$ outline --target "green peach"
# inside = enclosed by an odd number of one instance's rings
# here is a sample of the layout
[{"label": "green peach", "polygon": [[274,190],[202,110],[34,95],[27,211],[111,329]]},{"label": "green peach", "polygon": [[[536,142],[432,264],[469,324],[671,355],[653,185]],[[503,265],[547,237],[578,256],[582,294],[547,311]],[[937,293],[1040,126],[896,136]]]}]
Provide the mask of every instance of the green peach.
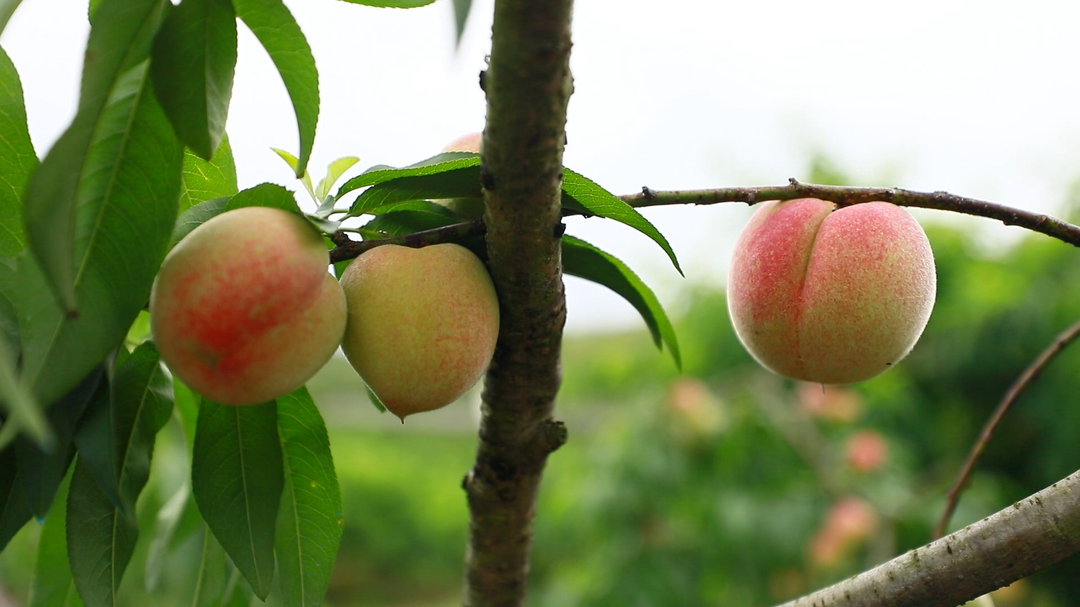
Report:
[{"label": "green peach", "polygon": [[936,277],[931,247],[920,225],[902,208],[882,201],[837,208],[835,204],[817,199],[801,199],[782,202],[765,202],[750,219],[735,248],[728,283],[728,307],[735,329],[744,346],[763,366],[783,376],[823,384],[845,384],[870,379],[886,370],[909,354],[928,321],[935,299]]},{"label": "green peach", "polygon": [[456,244],[439,244],[417,249],[394,245],[383,245],[365,252],[350,264],[342,274],[341,282],[348,304],[348,320],[342,348],[347,358],[368,386],[389,410],[403,420],[407,415],[440,408],[459,398],[481,378],[491,362],[499,330],[499,307],[494,286],[484,264],[468,249]]}]

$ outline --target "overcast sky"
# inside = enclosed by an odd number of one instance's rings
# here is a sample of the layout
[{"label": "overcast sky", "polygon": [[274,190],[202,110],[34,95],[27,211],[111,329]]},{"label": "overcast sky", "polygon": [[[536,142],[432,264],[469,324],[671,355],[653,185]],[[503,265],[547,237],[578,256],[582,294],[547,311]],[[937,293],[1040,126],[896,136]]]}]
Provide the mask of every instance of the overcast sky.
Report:
[{"label": "overcast sky", "polygon": [[[899,186],[921,190],[944,190],[1038,211],[1055,212],[1080,170],[1079,2],[920,0],[889,2],[854,0],[719,2],[715,0],[578,0],[574,20],[575,93],[570,102],[566,164],[620,195],[641,190],[772,184],[805,176],[808,156],[823,151],[864,185]],[[347,154],[361,157],[358,169],[375,164],[405,165],[433,154],[458,135],[482,129],[485,107],[476,79],[489,47],[492,0],[478,0],[461,48],[454,52],[450,1],[408,11],[369,8],[330,0],[286,0],[312,45],[321,76],[322,110],[311,169],[317,179],[327,162]],[[40,156],[65,128],[74,112],[81,55],[87,32],[84,0],[24,0],[0,40],[22,75],[32,136]],[[645,211],[672,242],[688,276],[681,280],[660,250],[634,231],[595,219],[573,221],[568,230],[628,261],[673,306],[682,284],[722,282],[733,239],[750,211],[741,205]],[[270,180],[300,190],[270,146],[297,151],[295,124],[284,89],[270,62],[249,33],[241,27],[240,55],[228,127],[243,188]],[[603,289],[569,280],[570,330],[641,326],[634,309]],[[1017,235],[1016,228],[993,228],[988,241]],[[940,220],[941,213],[914,213],[922,221]]]}]

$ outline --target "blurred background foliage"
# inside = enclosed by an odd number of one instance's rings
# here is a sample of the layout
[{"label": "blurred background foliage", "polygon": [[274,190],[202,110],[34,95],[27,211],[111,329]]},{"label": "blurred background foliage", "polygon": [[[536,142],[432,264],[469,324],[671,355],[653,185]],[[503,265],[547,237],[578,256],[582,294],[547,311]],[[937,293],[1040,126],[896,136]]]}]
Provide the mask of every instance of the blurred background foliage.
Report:
[{"label": "blurred background foliage", "polygon": [[[537,511],[529,604],[539,607],[765,605],[789,599],[872,566],[928,541],[945,505],[945,495],[987,417],[1019,374],[1062,330],[1080,318],[1080,265],[1075,248],[1039,235],[1025,236],[1007,249],[988,250],[970,230],[935,224],[926,226],[937,259],[938,300],[927,330],[912,354],[892,371],[855,387],[825,387],[784,381],[760,369],[738,343],[729,322],[723,290],[699,285],[686,290],[676,324],[685,362],[682,372],[654,348],[646,331],[568,337],[564,347],[565,380],[557,410],[570,429],[570,442],[550,458]],[[337,607],[386,606],[429,607],[460,604],[460,583],[468,517],[460,481],[470,467],[475,447],[477,393],[443,411],[413,418],[404,426],[366,404],[361,384],[343,359],[337,358],[309,385],[328,422],[344,502],[345,534],[326,604]],[[1065,350],[1016,404],[994,437],[951,523],[955,531],[1080,469],[1080,346]],[[126,605],[191,605],[192,575],[201,550],[201,528],[181,535],[148,596],[144,541],[123,584]],[[1073,558],[993,595],[997,604],[1056,607],[1080,604],[1080,558]],[[16,598],[27,599],[40,526],[31,522],[0,557],[0,577]],[[181,433],[173,426],[159,438],[154,487],[143,499],[166,500],[182,485],[187,466]],[[843,184],[846,176],[826,160],[818,158],[807,181]],[[1076,222],[1080,193],[1064,207]]]}]

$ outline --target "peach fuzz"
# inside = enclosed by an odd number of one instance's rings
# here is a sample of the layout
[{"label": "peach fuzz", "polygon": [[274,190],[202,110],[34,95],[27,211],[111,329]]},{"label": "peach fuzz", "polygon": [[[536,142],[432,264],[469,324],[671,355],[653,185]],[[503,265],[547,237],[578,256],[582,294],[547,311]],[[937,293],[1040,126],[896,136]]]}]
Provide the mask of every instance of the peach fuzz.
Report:
[{"label": "peach fuzz", "polygon": [[348,303],[348,321],[342,348],[350,362],[371,390],[389,410],[403,420],[407,415],[440,408],[459,398],[480,379],[490,365],[499,331],[499,307],[494,287],[484,264],[468,249],[456,244],[439,244],[417,249],[394,245],[379,246],[364,253],[351,263],[342,275],[341,281]]},{"label": "peach fuzz", "polygon": [[728,307],[736,332],[745,347],[763,366],[785,377],[823,384],[846,384],[866,380],[886,371],[909,353],[924,329],[932,309],[936,290],[936,277],[931,247],[920,225],[902,208],[882,201],[837,208],[835,204],[816,199],[764,202],[749,221],[736,245],[728,281]]},{"label": "peach fuzz", "polygon": [[336,280],[328,273],[328,254],[320,234],[303,218],[287,211],[264,207],[247,207],[220,214],[196,228],[167,255],[153,286],[150,303],[152,333],[163,360],[182,381],[198,393],[223,404],[243,405],[267,402],[301,387],[334,354],[343,337],[346,315],[344,295]]}]

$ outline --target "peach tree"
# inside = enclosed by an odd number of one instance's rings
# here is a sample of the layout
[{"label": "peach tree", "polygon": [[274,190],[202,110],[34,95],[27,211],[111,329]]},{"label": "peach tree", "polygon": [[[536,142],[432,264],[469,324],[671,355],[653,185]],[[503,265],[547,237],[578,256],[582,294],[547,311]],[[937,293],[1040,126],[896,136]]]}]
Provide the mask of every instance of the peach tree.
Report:
[{"label": "peach tree", "polygon": [[[245,406],[222,405],[182,383],[183,369],[167,370],[147,326],[164,335],[166,318],[147,318],[152,286],[169,251],[198,226],[239,207],[275,207],[323,234],[330,264],[338,275],[358,256],[383,245],[425,246],[457,242],[484,260],[498,295],[501,325],[487,371],[475,463],[462,482],[471,514],[465,564],[465,605],[518,605],[524,601],[534,506],[546,458],[567,440],[567,428],[554,418],[565,310],[563,273],[602,283],[638,309],[657,344],[679,361],[677,335],[653,292],[622,261],[565,231],[565,216],[606,217],[646,234],[679,267],[671,245],[637,209],[645,206],[819,199],[843,208],[874,201],[968,213],[1016,224],[1080,246],[1080,228],[1049,217],[948,194],[801,184],[616,195],[562,164],[567,105],[572,94],[570,1],[496,1],[490,62],[480,81],[489,103],[481,150],[441,153],[405,167],[374,166],[337,185],[350,160],[332,164],[325,179],[313,186],[307,170],[320,106],[316,59],[282,0],[91,0],[88,15],[91,23],[76,115],[58,141],[40,159],[29,136],[17,67],[0,51],[0,329],[0,405],[0,547],[32,519],[43,520],[34,605],[64,605],[75,592],[87,606],[116,605],[118,587],[141,536],[158,559],[185,515],[207,528],[195,605],[247,604],[251,595],[265,600],[275,587],[285,605],[320,605],[345,523],[325,424],[304,387]],[[953,605],[969,600],[1080,551],[1080,479],[1076,474],[998,514],[794,604]],[[225,130],[237,53],[238,22],[253,32],[277,66],[294,109],[300,139],[296,154],[282,153],[316,201],[315,211],[304,214],[291,191],[269,183],[240,190]],[[188,441],[191,476],[164,505],[138,499],[149,480],[156,435],[171,423],[181,427]],[[242,235],[227,231],[223,254],[245,259]],[[1079,331],[1074,328],[1032,365],[1032,376]],[[360,4],[409,8],[432,0],[355,0]],[[241,263],[222,275],[237,280],[250,269]],[[0,3],[4,22],[19,2]],[[190,293],[162,294],[169,306]],[[468,13],[468,1],[455,1],[460,17]],[[287,351],[293,344],[273,342],[266,348]],[[749,281],[758,270],[752,266],[739,271]],[[458,212],[483,207],[482,217]],[[837,256],[866,254],[837,248]],[[317,287],[299,295],[317,297]]]}]

